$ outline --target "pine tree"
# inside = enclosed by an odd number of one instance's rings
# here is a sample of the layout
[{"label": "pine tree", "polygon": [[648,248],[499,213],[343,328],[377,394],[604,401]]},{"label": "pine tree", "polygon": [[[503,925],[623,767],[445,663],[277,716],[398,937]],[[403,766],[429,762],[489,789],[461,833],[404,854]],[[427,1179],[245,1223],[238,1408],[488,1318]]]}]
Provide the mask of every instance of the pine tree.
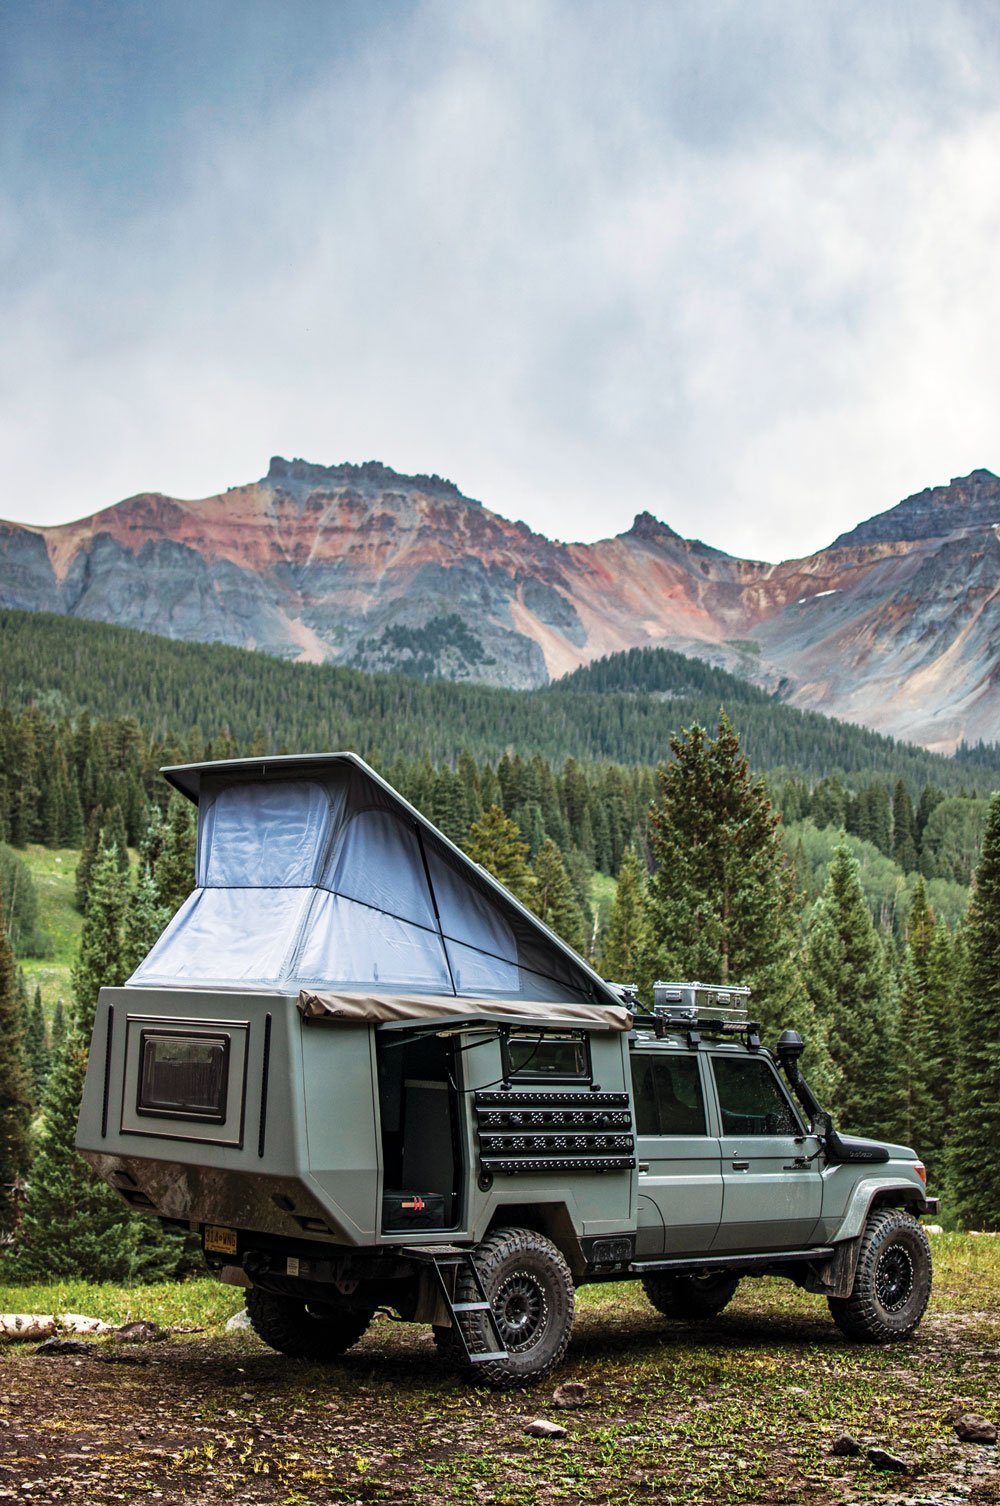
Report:
[{"label": "pine tree", "polygon": [[655,867],[650,883],[647,912],[654,941],[650,967],[663,978],[688,978],[710,983],[752,985],[755,1011],[770,1029],[793,1025],[802,995],[795,960],[795,900],[792,871],[783,850],[779,828],[780,817],[774,812],[763,781],[752,779],[734,727],[723,714],[714,740],[698,725],[670,739],[675,761],[658,772],[658,795],[649,813],[650,841]]},{"label": "pine tree", "polygon": [[160,838],[160,848],[152,868],[159,900],[171,915],[179,909],[194,887],[195,847],[196,833],[192,806],[185,798],[175,794],[171,798]]},{"label": "pine tree", "polygon": [[901,779],[896,782],[893,799],[892,815],[893,819],[893,835],[892,856],[906,874],[915,870],[917,866],[916,828],[914,811],[909,791],[904,781]]},{"label": "pine tree", "polygon": [[528,849],[516,824],[506,816],[500,807],[492,804],[470,828],[465,850],[472,861],[479,863],[503,884],[524,904],[532,905],[535,894],[535,880],[528,864]]},{"label": "pine tree", "polygon": [[840,1078],[833,1110],[840,1128],[866,1133],[886,1133],[895,1119],[892,998],[883,949],[864,899],[857,863],[844,842],[835,851],[826,886],[810,917],[804,957],[804,977],[817,1014],[826,1027],[829,1051]]},{"label": "pine tree", "polygon": [[127,894],[115,849],[102,845],[93,868],[79,950],[72,972],[75,1003],[75,1025],[88,1043],[92,1032],[99,992],[102,986],[120,986],[128,975],[123,956],[123,935]]},{"label": "pine tree", "polygon": [[993,797],[965,927],[965,964],[960,1006],[960,1034],[954,1086],[955,1104],[949,1152],[949,1181],[957,1216],[966,1226],[1000,1230],[1000,1163],[992,1152],[1000,1134],[1000,1051],[997,1046],[997,1022],[1000,1017],[1000,792]]},{"label": "pine tree", "polygon": [[151,871],[143,868],[137,876],[135,885],[128,895],[123,922],[121,965],[123,978],[129,978],[149,952],[170,919],[169,911],[160,902],[155,880]]},{"label": "pine tree", "polygon": [[50,1035],[50,1056],[52,1065],[61,1050],[67,1033],[67,1026],[66,1013],[63,999],[59,996],[54,1010]]},{"label": "pine tree", "polygon": [[40,987],[36,986],[28,1014],[26,1038],[26,1054],[32,1085],[32,1101],[35,1106],[40,1104],[51,1064],[50,1047]]},{"label": "pine tree", "polygon": [[899,1087],[899,1123],[895,1137],[916,1148],[935,1178],[943,1174],[943,1146],[945,1123],[942,1112],[949,1070],[944,1032],[951,1031],[951,943],[946,927],[937,922],[928,902],[923,878],[918,876],[905,925],[905,950],[900,969],[899,1027],[896,1057]]},{"label": "pine tree", "polygon": [[75,876],[75,900],[78,910],[85,911],[87,895],[91,874],[101,841],[101,836],[104,819],[103,807],[96,805],[91,811],[86,823],[85,834]]},{"label": "pine tree", "polygon": [[133,1271],[135,1236],[129,1212],[105,1183],[98,1179],[74,1148],[76,1125],[86,1072],[87,1044],[74,1022],[70,1025],[50,1075],[42,1105],[43,1123],[28,1185],[27,1197],[12,1265],[15,1276],[23,1280],[84,1279],[92,1281],[128,1281]]},{"label": "pine tree", "polygon": [[557,846],[551,839],[546,839],[539,849],[533,865],[535,892],[531,905],[538,917],[574,949],[582,952],[587,942],[585,918],[580,908]]},{"label": "pine tree", "polygon": [[24,1047],[23,1005],[18,996],[17,979],[13,953],[7,935],[2,908],[0,908],[0,1040],[3,1044],[0,1054],[0,1231],[9,1232],[15,1223],[14,1183],[27,1172],[30,1152],[31,1085]]},{"label": "pine tree", "polygon": [[646,877],[634,845],[625,849],[618,875],[616,892],[602,941],[601,971],[608,980],[623,983],[637,983],[643,970],[643,961],[651,947],[646,916]]}]

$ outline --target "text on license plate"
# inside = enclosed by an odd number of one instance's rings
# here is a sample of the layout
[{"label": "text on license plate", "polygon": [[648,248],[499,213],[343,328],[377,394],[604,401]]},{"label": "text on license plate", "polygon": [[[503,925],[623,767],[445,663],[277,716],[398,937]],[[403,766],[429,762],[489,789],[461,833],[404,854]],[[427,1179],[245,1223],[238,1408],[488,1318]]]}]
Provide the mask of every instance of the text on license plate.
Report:
[{"label": "text on license plate", "polygon": [[204,1246],[205,1250],[219,1253],[235,1255],[237,1251],[237,1234],[235,1230],[226,1227],[214,1226],[206,1226],[204,1232]]}]

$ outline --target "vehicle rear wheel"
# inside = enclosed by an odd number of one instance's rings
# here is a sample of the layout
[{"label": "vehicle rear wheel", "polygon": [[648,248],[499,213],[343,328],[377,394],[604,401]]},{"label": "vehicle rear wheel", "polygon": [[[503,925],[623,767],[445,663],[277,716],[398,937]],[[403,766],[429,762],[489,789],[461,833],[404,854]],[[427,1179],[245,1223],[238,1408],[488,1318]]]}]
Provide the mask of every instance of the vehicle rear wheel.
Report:
[{"label": "vehicle rear wheel", "polygon": [[[476,1249],[473,1256],[508,1356],[506,1360],[469,1364],[459,1336],[453,1328],[436,1327],[433,1334],[441,1357],[467,1371],[470,1379],[480,1380],[498,1390],[529,1384],[547,1373],[561,1360],[568,1345],[573,1323],[575,1300],[572,1275],[560,1251],[551,1241],[534,1231],[514,1228],[494,1230]],[[496,1342],[491,1326],[482,1313],[463,1313],[458,1319],[470,1351],[492,1351]],[[460,1269],[454,1297],[455,1302],[473,1302],[479,1299],[471,1276]]]},{"label": "vehicle rear wheel", "polygon": [[262,1340],[274,1349],[292,1357],[324,1362],[334,1360],[358,1341],[367,1329],[374,1315],[374,1310],[352,1310],[332,1303],[308,1302],[300,1298],[272,1294],[253,1286],[247,1293],[247,1309],[253,1329]]},{"label": "vehicle rear wheel", "polygon": [[740,1278],[728,1272],[705,1272],[676,1276],[653,1274],[642,1277],[642,1284],[648,1299],[663,1316],[674,1320],[703,1321],[714,1317],[726,1307],[737,1290]]},{"label": "vehicle rear wheel", "polygon": [[923,1228],[911,1214],[898,1209],[881,1209],[870,1216],[862,1237],[852,1295],[847,1298],[827,1298],[833,1320],[847,1337],[860,1342],[879,1343],[895,1342],[909,1337],[917,1327],[928,1304],[932,1280],[932,1262],[929,1241]]}]

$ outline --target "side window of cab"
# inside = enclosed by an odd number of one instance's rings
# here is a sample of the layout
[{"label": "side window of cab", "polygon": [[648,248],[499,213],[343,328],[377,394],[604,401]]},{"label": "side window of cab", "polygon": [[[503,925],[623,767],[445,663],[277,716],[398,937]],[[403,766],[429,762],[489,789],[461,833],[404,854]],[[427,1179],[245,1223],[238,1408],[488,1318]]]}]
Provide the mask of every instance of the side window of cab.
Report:
[{"label": "side window of cab", "polygon": [[723,1135],[800,1136],[804,1131],[792,1106],[769,1062],[761,1057],[719,1056],[711,1058],[719,1105]]},{"label": "side window of cab", "polygon": [[697,1057],[663,1052],[632,1052],[631,1059],[636,1134],[644,1135],[704,1136],[707,1132],[705,1108]]}]

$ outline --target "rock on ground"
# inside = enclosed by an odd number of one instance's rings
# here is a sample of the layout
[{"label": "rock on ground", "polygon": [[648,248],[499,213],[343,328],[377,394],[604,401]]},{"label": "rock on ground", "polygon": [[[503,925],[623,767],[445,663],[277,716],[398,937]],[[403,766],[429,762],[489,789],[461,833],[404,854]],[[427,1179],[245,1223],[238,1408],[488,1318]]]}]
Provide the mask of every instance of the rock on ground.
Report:
[{"label": "rock on ground", "polygon": [[954,1430],[961,1441],[995,1445],[997,1441],[997,1426],[979,1414],[968,1412],[961,1415],[953,1423]]},{"label": "rock on ground", "polygon": [[554,1392],[552,1398],[553,1405],[557,1408],[563,1410],[575,1410],[585,1406],[588,1389],[585,1383],[577,1381],[568,1381],[557,1387]]},{"label": "rock on ground", "polygon": [[524,1432],[530,1436],[554,1439],[565,1438],[567,1434],[567,1429],[559,1424],[553,1422],[546,1418],[539,1417],[534,1419],[525,1427]]}]

